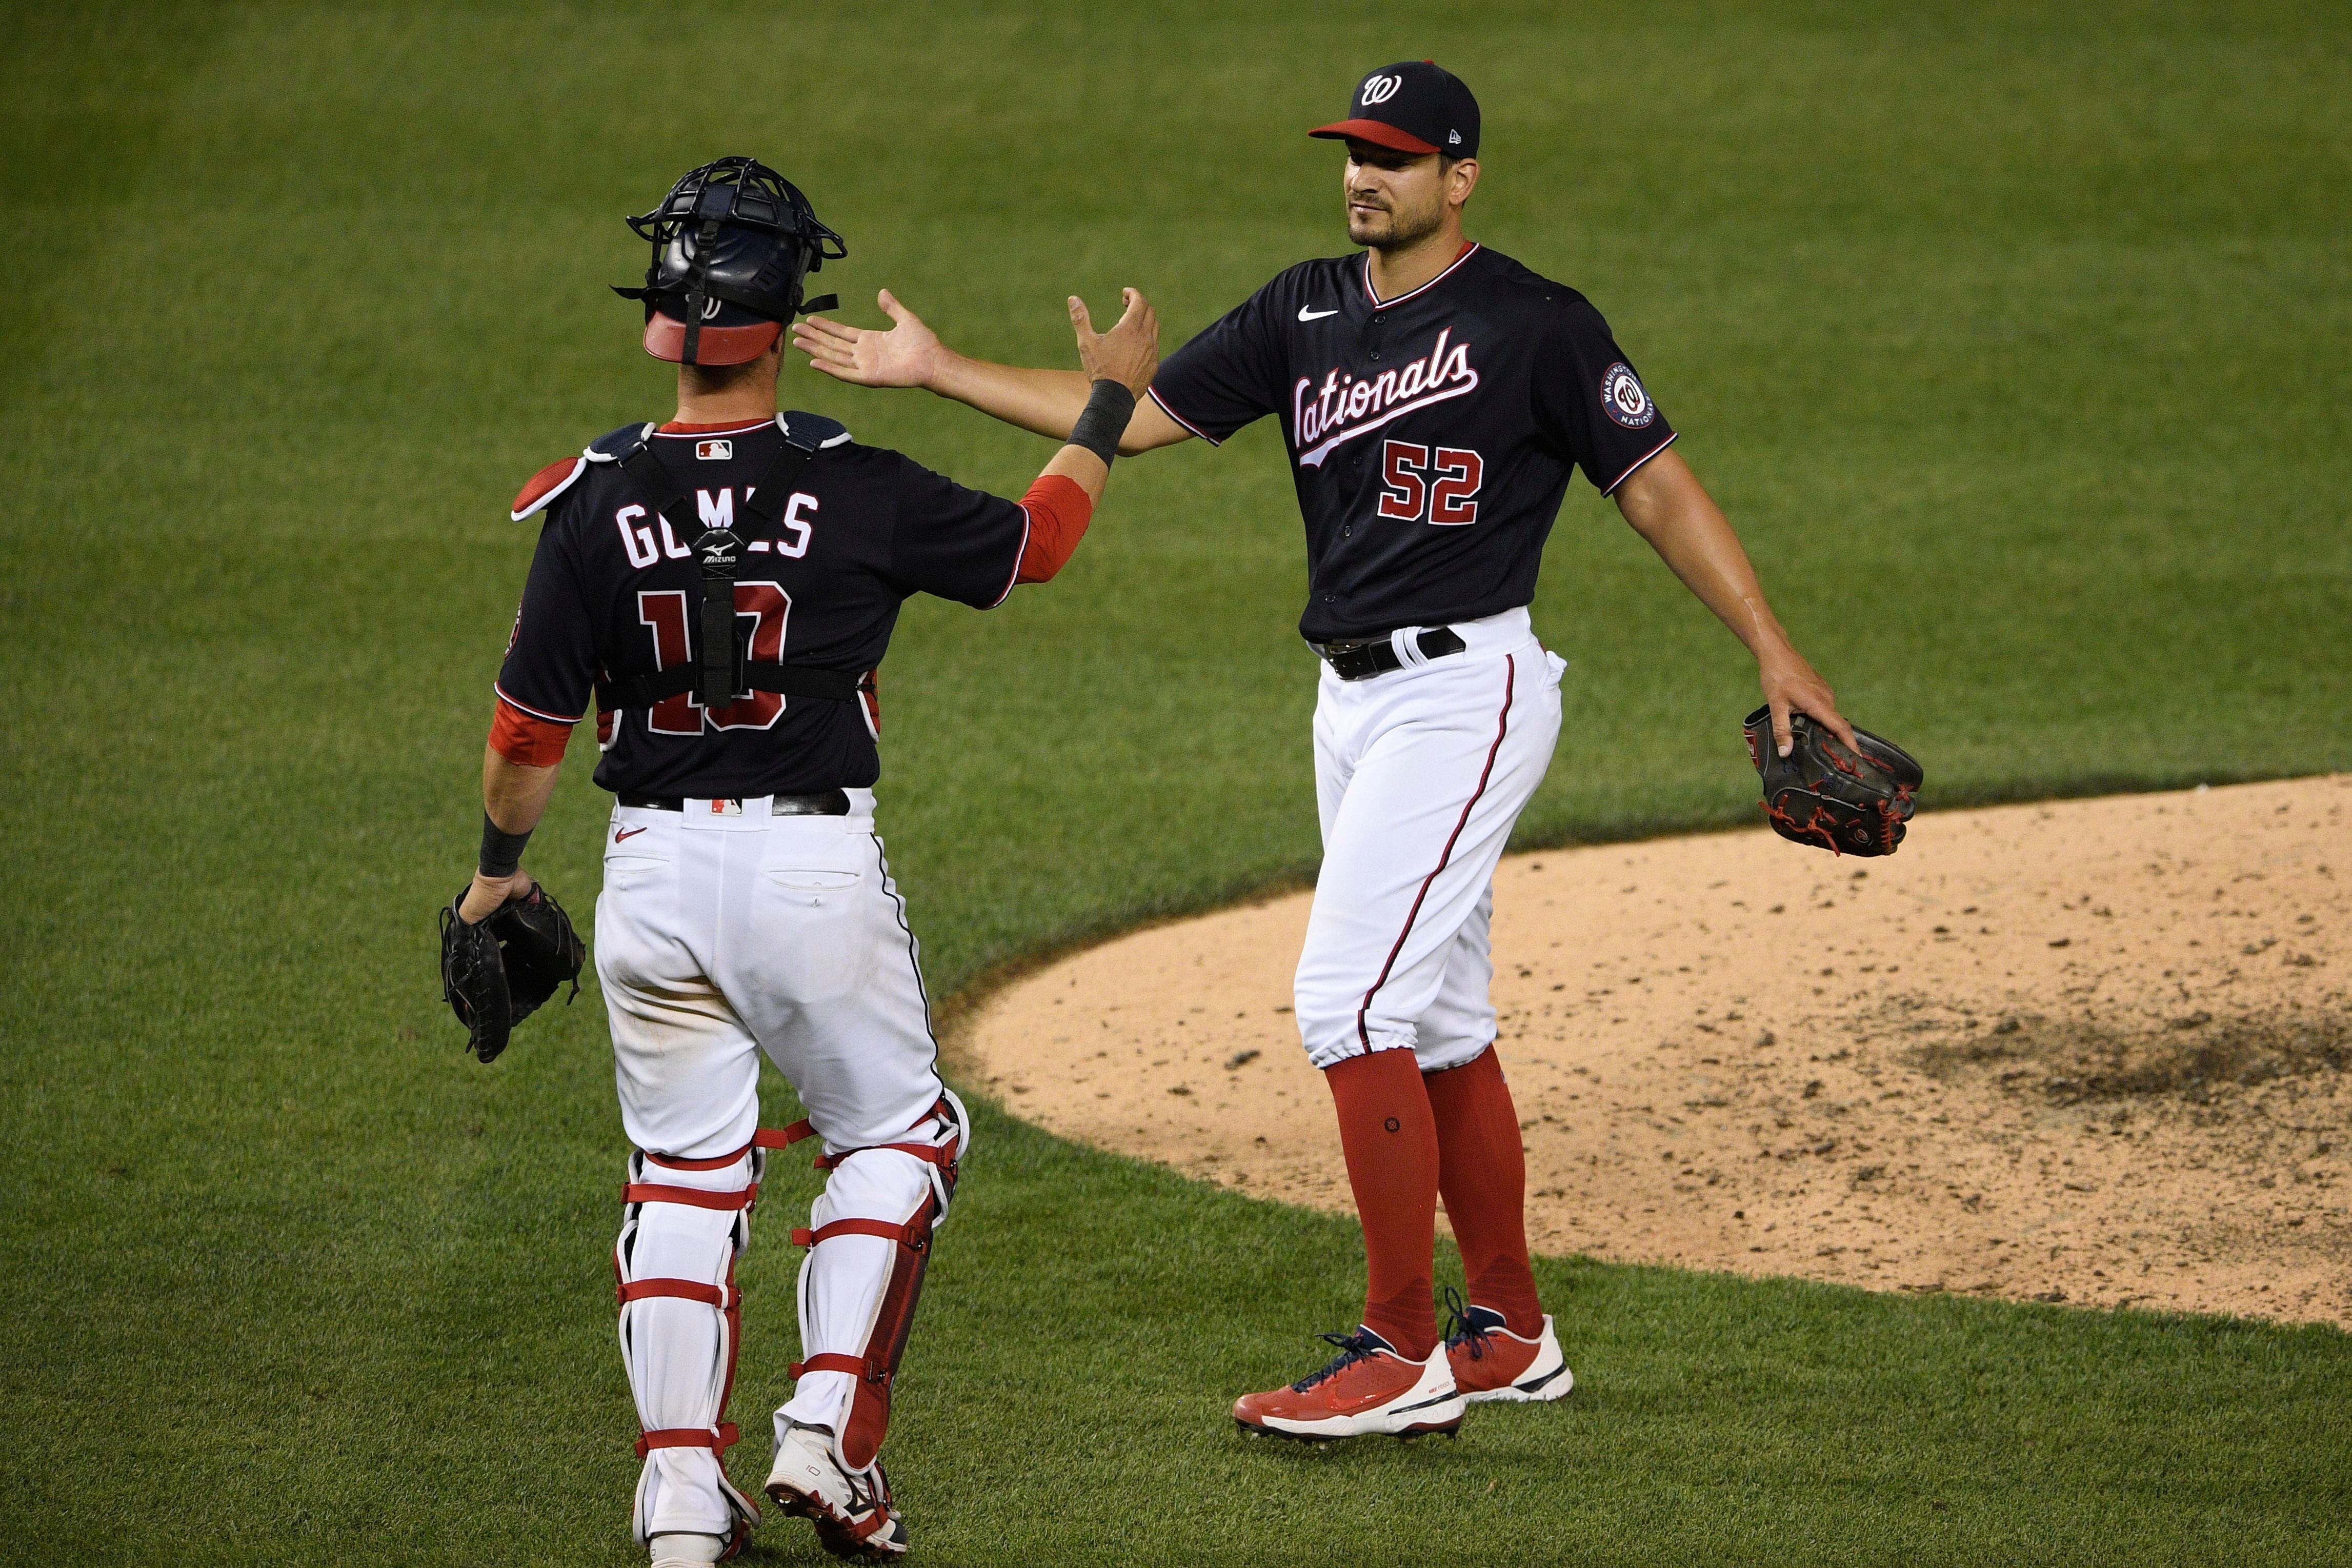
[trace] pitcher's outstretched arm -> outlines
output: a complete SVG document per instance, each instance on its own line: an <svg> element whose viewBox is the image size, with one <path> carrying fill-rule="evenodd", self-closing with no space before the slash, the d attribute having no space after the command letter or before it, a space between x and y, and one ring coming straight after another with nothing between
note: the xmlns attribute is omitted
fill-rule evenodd
<svg viewBox="0 0 2352 1568"><path fill-rule="evenodd" d="M853 384L875 387L919 387L956 400L1019 427L1056 439L1066 436L1087 404L1092 383L1085 372L1007 365L967 357L949 348L922 320L884 289L877 295L877 305L895 323L888 331L856 327L821 315L804 318L793 325L793 344L809 356L812 368ZM1121 455L1132 455L1184 440L1191 433L1148 398L1140 400L1118 448ZM1156 313L1139 289L1122 289L1124 310L1114 334L1130 324L1156 330ZM1072 298L1073 320L1086 326L1084 304Z"/></svg>

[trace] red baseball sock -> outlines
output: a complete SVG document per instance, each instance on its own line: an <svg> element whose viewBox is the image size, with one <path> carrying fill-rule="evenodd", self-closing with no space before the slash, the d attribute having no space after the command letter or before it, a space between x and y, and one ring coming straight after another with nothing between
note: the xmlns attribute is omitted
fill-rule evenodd
<svg viewBox="0 0 2352 1568"><path fill-rule="evenodd" d="M1337 1111L1349 1177L1365 1237L1369 1279L1363 1322L1408 1358L1427 1359L1438 1341L1432 1298L1434 1216L1439 1180L1439 1142L1423 1078L1412 1050L1392 1047L1349 1058L1325 1070Z"/></svg>
<svg viewBox="0 0 2352 1568"><path fill-rule="evenodd" d="M1502 1311L1510 1332L1529 1338L1540 1333L1542 1315L1531 1271L1524 1223L1525 1157L1515 1106L1492 1047L1465 1066L1423 1076L1441 1158L1439 1183L1465 1265L1470 1303Z"/></svg>

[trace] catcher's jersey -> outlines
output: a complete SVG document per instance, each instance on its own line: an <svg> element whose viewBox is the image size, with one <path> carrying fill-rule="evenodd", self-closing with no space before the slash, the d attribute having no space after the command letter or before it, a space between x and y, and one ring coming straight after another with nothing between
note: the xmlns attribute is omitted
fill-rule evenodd
<svg viewBox="0 0 2352 1568"><path fill-rule="evenodd" d="M1675 437L1600 314L1581 294L1475 244L1423 288L1384 301L1371 290L1368 256L1311 260L1287 269L1167 359L1150 394L1170 416L1214 445L1268 412L1281 416L1307 533L1311 589L1300 632L1314 642L1380 636L1399 627L1473 619L1528 604L1534 594L1541 551L1574 467L1606 495Z"/></svg>
<svg viewBox="0 0 2352 1568"><path fill-rule="evenodd" d="M902 601L919 592L991 608L1011 591L1027 535L1028 513L1019 503L964 488L893 451L857 446L835 422L793 411L776 418L726 426L667 426L651 443L705 524L724 521L747 535L735 587L739 619L751 621L749 658L862 675L880 666ZM543 527L497 687L499 697L528 714L569 725L588 713L599 673L619 679L691 663L699 590L689 539L679 539L614 462L583 459L546 469L517 504L519 516L545 505ZM613 792L661 796L746 797L871 786L878 777L878 712L870 698L846 702L761 692L709 712L688 694L598 718L604 751L594 782ZM783 426L819 447L793 480L794 491L765 535L755 533L740 504L776 452Z"/></svg>

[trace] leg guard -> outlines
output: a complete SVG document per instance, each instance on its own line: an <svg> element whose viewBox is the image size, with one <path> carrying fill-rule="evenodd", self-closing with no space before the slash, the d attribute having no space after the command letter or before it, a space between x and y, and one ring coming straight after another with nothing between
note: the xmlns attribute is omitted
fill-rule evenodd
<svg viewBox="0 0 2352 1568"><path fill-rule="evenodd" d="M758 1507L727 1479L721 1458L738 1433L724 1418L740 1343L740 1296L733 1282L735 1260L748 1245L750 1221L768 1148L781 1147L803 1132L760 1132L754 1145L719 1158L685 1161L641 1152L633 1153L624 1191L624 1224L614 1249L621 1348L643 1430L635 1449L644 1460L632 1527L641 1544L658 1533L680 1532L727 1537L737 1546L759 1518Z"/></svg>
<svg viewBox="0 0 2352 1568"><path fill-rule="evenodd" d="M809 1247L798 1286L804 1360L791 1369L800 1386L776 1416L780 1446L793 1423L831 1431L835 1456L847 1472L862 1472L874 1465L887 1431L893 1384L913 1321L935 1229L944 1219L969 1143L968 1118L959 1100L948 1092L903 1141L828 1155L818 1163L832 1173L824 1193L813 1206L811 1228L793 1231L793 1243Z"/></svg>

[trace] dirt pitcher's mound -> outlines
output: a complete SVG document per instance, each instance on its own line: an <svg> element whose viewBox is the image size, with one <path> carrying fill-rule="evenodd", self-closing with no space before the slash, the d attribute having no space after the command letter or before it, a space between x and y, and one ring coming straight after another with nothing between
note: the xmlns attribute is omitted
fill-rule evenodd
<svg viewBox="0 0 2352 1568"><path fill-rule="evenodd" d="M1497 874L1495 934L1500 1043L1527 1137L1531 1236L1539 1250L1911 1289L2352 1322L2352 775L2192 792L1931 815L1892 859L1839 859L1755 832L1517 856ZM961 1034L967 1066L1021 1113L1056 1131L1268 1196L1346 1211L1349 1201L1327 1092L1303 1055L1289 1015L1290 980L1309 904L1303 894L1136 933L1056 963L990 999Z"/></svg>

